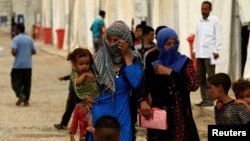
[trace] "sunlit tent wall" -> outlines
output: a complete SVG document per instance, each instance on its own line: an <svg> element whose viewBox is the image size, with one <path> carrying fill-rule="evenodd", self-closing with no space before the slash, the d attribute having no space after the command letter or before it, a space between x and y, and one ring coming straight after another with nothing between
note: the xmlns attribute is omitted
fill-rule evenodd
<svg viewBox="0 0 250 141"><path fill-rule="evenodd" d="M142 20L148 21L146 23L154 28L160 25L165 25L176 30L180 39L180 52L189 56L190 56L190 50L187 38L190 35L195 33L197 23L201 17L201 4L203 0L42 0L42 23L43 27L51 27L53 36L52 44L56 46L57 42L56 30L61 28L65 29L63 49L70 51L74 48L76 48L80 46L92 50L92 37L90 29L92 23L95 17L97 17L99 10L105 10L106 14L105 23L107 28L113 21L122 20L131 27L131 20L134 19L135 23L134 27ZM220 64L216 66L216 72L224 72L230 74L231 78L235 80L241 77L241 32L242 20L239 18L243 14L239 12L240 7L238 0L210 0L213 5L213 9L212 14L218 17L222 24L223 30L223 45L220 54ZM250 55L248 54L247 61L245 66L244 75L245 78L250 78ZM248 46L248 53L250 51L249 47Z"/></svg>

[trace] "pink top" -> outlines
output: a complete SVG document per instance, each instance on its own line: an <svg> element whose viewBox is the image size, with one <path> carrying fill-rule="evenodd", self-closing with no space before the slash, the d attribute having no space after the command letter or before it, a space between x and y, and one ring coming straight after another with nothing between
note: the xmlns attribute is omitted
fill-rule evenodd
<svg viewBox="0 0 250 141"><path fill-rule="evenodd" d="M88 125L87 126L88 119L87 114L88 116L88 111L87 109L80 106L80 104L76 104L74 111L74 113L71 125L70 132L70 133L75 134L77 130L78 126L79 123L80 131L80 138L85 136L86 134L86 129Z"/></svg>

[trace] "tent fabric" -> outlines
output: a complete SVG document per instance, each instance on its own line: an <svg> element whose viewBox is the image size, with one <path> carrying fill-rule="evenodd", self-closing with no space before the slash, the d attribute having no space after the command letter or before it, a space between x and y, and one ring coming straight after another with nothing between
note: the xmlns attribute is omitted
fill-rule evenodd
<svg viewBox="0 0 250 141"><path fill-rule="evenodd" d="M53 27L53 44L57 45L56 34L56 30L59 28L64 28L65 33L63 49L70 51L80 46L89 49L93 52L92 37L90 27L93 21L98 15L99 10L101 9L106 11L105 25L107 27L117 20L122 20L129 26L131 26L131 21L133 17L135 20L135 25L139 23L143 17L140 17L140 10L136 9L141 6L140 4L142 0L118 0L52 0L42 0L42 21L43 27ZM189 0L184 1L182 0L147 0L148 6L148 17L145 18L149 25L155 28L160 25L165 25L176 30L179 36L180 42L180 52L190 57L190 50L187 38L190 34L194 34L196 29L196 25L201 17L201 4L203 0L195 0L197 1ZM221 51L219 52L220 56L220 61L221 63L216 66L216 72L224 72L230 74L233 81L241 77L240 60L240 33L241 27L240 20L238 16L239 8L237 0L230 1L224 0L209 0L212 2L213 6L212 14L219 18L223 28L223 43ZM250 78L250 54L249 56L250 48L249 46L246 64L243 77Z"/></svg>
<svg viewBox="0 0 250 141"><path fill-rule="evenodd" d="M243 77L246 78L250 78L250 38L249 38L247 50L247 58L245 67L244 72L244 73Z"/></svg>
<svg viewBox="0 0 250 141"><path fill-rule="evenodd" d="M232 16L237 18L232 18L231 27L231 46L231 52L229 60L230 65L229 68L229 72L228 72L233 79L234 77L234 80L238 79L241 75L242 70L241 69L241 57L238 56L241 56L241 25L239 17L238 19L239 10L236 1L233 1Z"/></svg>
<svg viewBox="0 0 250 141"><path fill-rule="evenodd" d="M51 3L50 5L50 0L42 0L42 23L43 27L50 27L51 25L50 20L51 22L50 16L51 18L51 13L50 9L52 9L50 7Z"/></svg>
<svg viewBox="0 0 250 141"><path fill-rule="evenodd" d="M232 5L232 1L226 1L228 2L222 1L218 1L214 0L213 3L213 15L216 15L220 21L220 22L222 25L222 32L223 36L222 41L222 48L219 53L220 53L220 61L221 63L216 66L216 72L225 72L229 73L230 61L229 63L231 53L232 53L230 48L231 32L231 25L227 23L231 23L232 19L231 13ZM224 6L221 6L222 5Z"/></svg>

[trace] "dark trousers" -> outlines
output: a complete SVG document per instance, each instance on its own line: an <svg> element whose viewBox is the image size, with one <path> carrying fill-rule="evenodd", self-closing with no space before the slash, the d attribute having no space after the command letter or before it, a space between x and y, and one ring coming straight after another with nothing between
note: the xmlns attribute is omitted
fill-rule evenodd
<svg viewBox="0 0 250 141"><path fill-rule="evenodd" d="M132 95L130 97L130 109L131 117L131 121L132 135L133 141L135 141L136 137L136 130L135 125L137 121L137 99L136 95L132 92Z"/></svg>
<svg viewBox="0 0 250 141"><path fill-rule="evenodd" d="M93 40L94 52L96 53L103 45L103 40L100 36L99 38L94 38Z"/></svg>
<svg viewBox="0 0 250 141"><path fill-rule="evenodd" d="M61 121L61 125L66 126L67 126L72 114L72 113L74 110L76 103L79 103L81 100L77 97L75 92L74 91L70 91L68 95L67 103L66 104L66 108Z"/></svg>
<svg viewBox="0 0 250 141"><path fill-rule="evenodd" d="M30 97L31 84L32 70L33 69L12 69L11 74L11 82L12 88L14 91L17 97L19 97L21 95L25 96L24 102L25 101L29 101Z"/></svg>
<svg viewBox="0 0 250 141"><path fill-rule="evenodd" d="M210 60L211 59L203 58L198 58L196 59L197 63L197 71L200 84L200 89L202 101L210 103L213 103L212 99L208 96L207 87L207 78L215 74L215 65L211 65Z"/></svg>
<svg viewBox="0 0 250 141"><path fill-rule="evenodd" d="M164 130L148 129L147 128L147 133L148 141L174 141L174 139L173 135L170 135L170 133L168 131Z"/></svg>

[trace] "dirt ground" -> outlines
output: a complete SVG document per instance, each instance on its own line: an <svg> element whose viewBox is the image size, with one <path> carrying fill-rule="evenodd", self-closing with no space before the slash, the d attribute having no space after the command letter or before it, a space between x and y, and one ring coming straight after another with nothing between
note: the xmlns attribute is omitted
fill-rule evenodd
<svg viewBox="0 0 250 141"><path fill-rule="evenodd" d="M54 123L59 123L65 108L68 91L68 81L59 81L57 77L69 74L70 70L70 64L66 61L66 57L48 52L42 44L37 44L37 54L33 56L32 88L31 91L30 104L28 107L20 106L16 106L15 103L17 99L11 88L10 75L12 64L14 58L11 56L10 51L11 42L9 34L2 31L0 31L0 48L3 47L3 53L0 57L0 133L0 141L60 141L69 141L68 130L56 130L53 126ZM193 106L193 112L200 136L202 141L207 141L207 124L214 124L212 108L198 108ZM138 134L138 140L145 140L145 130L141 129ZM192 97L192 102L198 102L200 99L196 96L200 93L194 93L194 97ZM76 140L79 138L76 135ZM53 50L60 51L55 49Z"/></svg>
<svg viewBox="0 0 250 141"><path fill-rule="evenodd" d="M0 94L1 92L0 101L1 99L0 106L1 115L0 118L0 141L12 141L16 140L21 141L46 141L69 140L68 134L67 130L63 131L59 131L54 128L52 124L60 122L65 106L66 101L68 93L68 81L59 81L57 77L68 74L70 71L69 64L66 59L61 57L57 55L49 54L41 50L39 46L37 49L37 54L33 56L32 88L31 91L30 104L27 108L22 106L18 107L15 104L17 99L14 93L11 88L10 77L10 73L12 65L13 59L10 53L10 36L6 33L1 32L0 37L0 46L4 47L4 53L0 60L1 69L0 74Z"/></svg>

